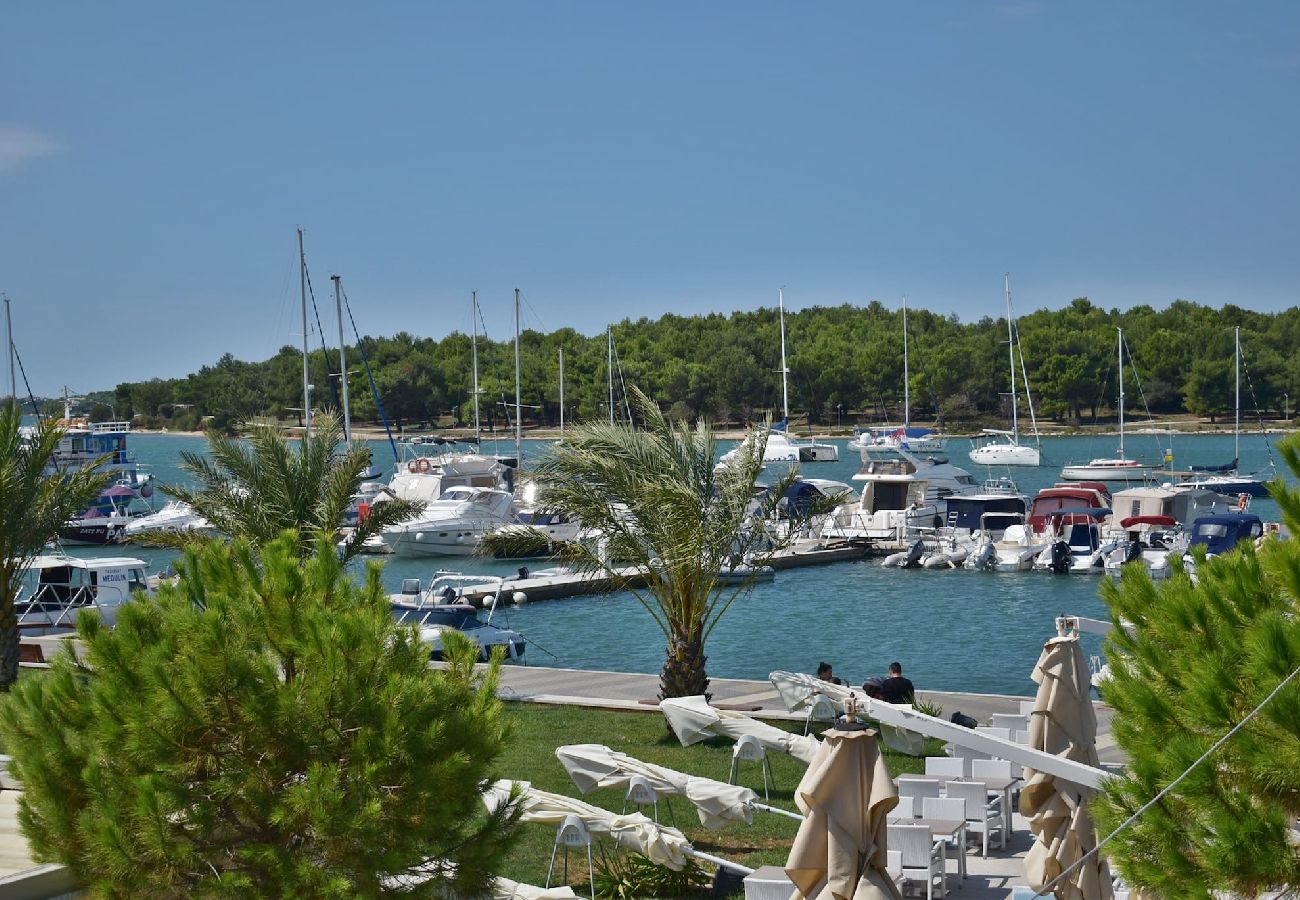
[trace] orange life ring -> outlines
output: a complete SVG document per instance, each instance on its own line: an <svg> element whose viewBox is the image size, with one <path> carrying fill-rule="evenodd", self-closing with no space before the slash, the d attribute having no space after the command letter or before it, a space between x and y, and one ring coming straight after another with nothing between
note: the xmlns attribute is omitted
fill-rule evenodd
<svg viewBox="0 0 1300 900"><path fill-rule="evenodd" d="M417 466L417 470L421 473L429 473L432 467L431 462L427 457L421 457L416 460Z"/></svg>
<svg viewBox="0 0 1300 900"><path fill-rule="evenodd" d="M1238 495L1237 508L1238 511L1244 511L1248 508L1250 496L1248 493L1243 492Z"/></svg>

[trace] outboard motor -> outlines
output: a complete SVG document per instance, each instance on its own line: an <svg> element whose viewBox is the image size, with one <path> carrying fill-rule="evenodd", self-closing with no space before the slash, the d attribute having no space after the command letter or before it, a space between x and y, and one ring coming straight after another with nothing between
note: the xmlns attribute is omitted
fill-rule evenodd
<svg viewBox="0 0 1300 900"><path fill-rule="evenodd" d="M981 570L988 570L994 567L996 557L995 548L991 542L984 542L979 548L971 565L975 568Z"/></svg>
<svg viewBox="0 0 1300 900"><path fill-rule="evenodd" d="M1068 573L1072 567L1073 561L1068 543L1063 540L1058 540L1052 544L1050 567L1051 571L1057 574Z"/></svg>
<svg viewBox="0 0 1300 900"><path fill-rule="evenodd" d="M918 539L911 547L903 564L902 568L912 568L918 566L925 549L923 540Z"/></svg>
<svg viewBox="0 0 1300 900"><path fill-rule="evenodd" d="M1129 543L1126 551L1124 561L1125 563L1137 561L1141 559L1145 546L1141 541L1133 541Z"/></svg>

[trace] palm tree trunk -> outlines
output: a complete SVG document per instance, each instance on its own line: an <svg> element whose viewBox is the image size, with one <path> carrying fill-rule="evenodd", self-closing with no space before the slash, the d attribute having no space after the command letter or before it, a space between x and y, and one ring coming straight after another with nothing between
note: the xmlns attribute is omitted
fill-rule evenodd
<svg viewBox="0 0 1300 900"><path fill-rule="evenodd" d="M20 657L20 632L12 607L0 614L0 692L8 692L16 681L18 677Z"/></svg>
<svg viewBox="0 0 1300 900"><path fill-rule="evenodd" d="M699 624L683 632L674 633L667 646L666 657L661 676L660 699L702 695L707 699L712 699L708 689L709 681L706 671L706 658L704 651L703 626Z"/></svg>

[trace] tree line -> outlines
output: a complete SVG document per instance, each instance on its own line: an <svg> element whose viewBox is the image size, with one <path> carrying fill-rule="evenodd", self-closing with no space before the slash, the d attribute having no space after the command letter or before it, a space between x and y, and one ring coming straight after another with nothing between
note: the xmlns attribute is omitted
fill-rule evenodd
<svg viewBox="0 0 1300 900"><path fill-rule="evenodd" d="M1265 314L1230 305L1218 309L1179 299L1161 311L1149 306L1106 310L1081 297L1059 310L1035 310L1016 321L1036 413L1049 420L1080 425L1115 413L1117 376L1116 327L1122 328L1132 364L1125 369L1126 407L1134 413L1231 416L1234 408L1234 327L1242 329L1242 407L1247 417L1288 417L1300 390L1300 307ZM751 311L625 320L613 326L615 406L622 406L623 386L635 384L674 417L739 422L781 412L779 323L775 307ZM791 415L822 426L902 421L904 392L902 311L874 301L862 306L813 307L786 314ZM908 310L909 386L912 419L961 427L1005 421L1010 414L1006 320L989 316L965 324L956 316ZM225 428L261 415L294 419L303 403L301 350L287 345L269 360L246 363L228 354L186 377L123 383L97 397L103 416L142 417L149 423L191 428L205 419ZM360 421L379 421L375 392L393 425L472 423L473 385L471 337L458 331L438 340L402 332L390 337L364 337L348 350L352 413ZM522 399L525 424L555 424L560 418L559 353L565 351L564 416L570 422L608 418L610 371L606 334L587 336L565 327L553 332L524 331L520 341ZM514 342L478 337L481 420L486 427L509 425L514 403ZM337 348L316 348L309 356L314 407L339 406Z"/></svg>

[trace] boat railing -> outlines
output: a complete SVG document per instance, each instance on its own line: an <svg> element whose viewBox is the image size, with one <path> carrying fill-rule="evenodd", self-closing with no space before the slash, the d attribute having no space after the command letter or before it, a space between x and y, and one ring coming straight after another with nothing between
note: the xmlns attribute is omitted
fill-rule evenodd
<svg viewBox="0 0 1300 900"><path fill-rule="evenodd" d="M90 423L89 430L93 434L128 433L131 426L129 421L116 421L114 422L108 422Z"/></svg>
<svg viewBox="0 0 1300 900"><path fill-rule="evenodd" d="M18 625L46 627L74 627L78 612L91 609L100 610L104 607L121 605L128 597L128 592L119 585L101 585L97 587L85 585L76 586L66 583L46 583L39 586L27 600L17 603L16 608L23 607L17 617Z"/></svg>

